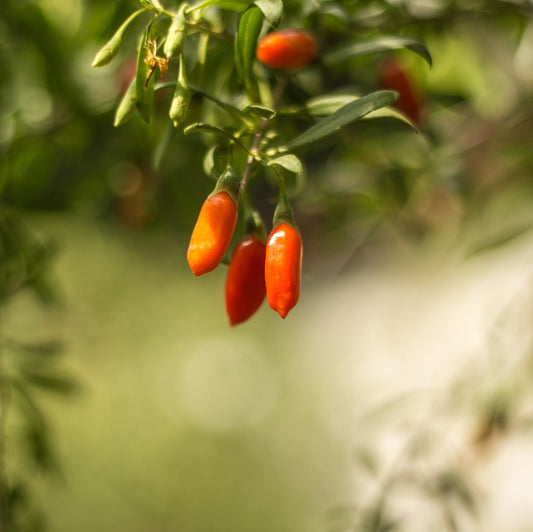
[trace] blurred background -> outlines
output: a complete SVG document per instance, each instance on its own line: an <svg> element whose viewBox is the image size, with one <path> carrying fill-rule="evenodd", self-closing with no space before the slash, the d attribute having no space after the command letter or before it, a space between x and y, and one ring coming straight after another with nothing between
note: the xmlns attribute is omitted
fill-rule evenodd
<svg viewBox="0 0 533 532"><path fill-rule="evenodd" d="M391 118L360 121L301 155L306 176L291 185L292 202L305 245L301 301L283 321L266 304L247 322L231 329L223 306L225 266L202 278L193 277L186 262L187 243L200 206L214 184L202 169L210 139L169 129L165 94L149 126L136 116L119 128L113 128L113 112L134 73L135 49L142 22L127 32L118 58L105 69L90 68L95 53L139 3L132 1L3 0L0 6L0 188L0 428L0 530L97 531L342 531L439 530L524 532L533 529L529 486L533 473L533 347L531 329L533 306L533 155L533 4L527 0L392 0L345 2L286 2L285 26L301 25L316 32L322 55L309 71L298 74L287 95L288 104L345 86L364 94L380 88L379 72L385 59L393 59L406 74L419 98L419 133ZM359 57L332 67L321 57L361 35L361 39L384 35L411 36L426 44L433 58L432 67L410 50ZM223 45L213 47L213 92L230 94L233 55ZM275 206L275 186L258 183L252 193L265 199L265 221ZM234 29L237 12L214 11L212 22ZM214 116L215 110L193 99L192 118ZM279 124L291 134L295 124Z"/></svg>

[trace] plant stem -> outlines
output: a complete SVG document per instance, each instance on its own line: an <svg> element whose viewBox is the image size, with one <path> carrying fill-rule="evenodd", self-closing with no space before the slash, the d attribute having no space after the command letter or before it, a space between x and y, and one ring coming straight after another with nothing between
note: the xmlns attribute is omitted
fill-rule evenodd
<svg viewBox="0 0 533 532"><path fill-rule="evenodd" d="M7 478L5 468L5 429L6 407L7 398L6 398L4 370L4 359L3 361L4 352L0 344L0 532L8 532L8 518L7 495Z"/></svg>
<svg viewBox="0 0 533 532"><path fill-rule="evenodd" d="M269 119L264 117L261 118L259 126L255 134L254 138L247 161L247 163L240 183L239 196L242 194L246 187L250 176L254 159L254 155L256 154L268 126ZM288 73L284 73L278 77L272 101L272 109L276 111L280 103L281 97L289 79Z"/></svg>

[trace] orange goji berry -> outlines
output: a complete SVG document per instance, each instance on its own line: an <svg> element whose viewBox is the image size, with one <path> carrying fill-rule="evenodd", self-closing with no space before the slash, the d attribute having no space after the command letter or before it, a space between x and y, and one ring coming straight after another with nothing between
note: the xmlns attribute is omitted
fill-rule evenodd
<svg viewBox="0 0 533 532"><path fill-rule="evenodd" d="M203 204L191 236L187 254L187 259L192 272L197 276L210 272L218 266L228 247L236 224L238 213L237 204L227 191L223 190L209 196Z"/></svg>
<svg viewBox="0 0 533 532"><path fill-rule="evenodd" d="M245 321L259 309L266 295L265 278L265 258L266 248L265 243L254 236L250 235L243 240L236 246L231 259L226 279L225 290L225 296L226 310L232 326L236 325Z"/></svg>
<svg viewBox="0 0 533 532"><path fill-rule="evenodd" d="M269 304L283 318L287 317L288 312L298 303L300 288L302 253L302 243L300 235L296 228L285 222L281 222L273 229L268 238L266 249L265 266L265 280L267 297Z"/></svg>
<svg viewBox="0 0 533 532"><path fill-rule="evenodd" d="M300 31L292 30L284 30L286 31L273 32L264 37L260 42L256 51L256 55L259 61L272 68L281 69L297 69L308 65L315 57L317 53L317 47L314 39L308 34Z"/></svg>
<svg viewBox="0 0 533 532"><path fill-rule="evenodd" d="M393 105L414 121L417 125L420 119L422 104L420 96L416 90L412 80L401 66L395 60L388 59L380 65L378 73L378 82L381 88L397 91L399 95L399 99Z"/></svg>

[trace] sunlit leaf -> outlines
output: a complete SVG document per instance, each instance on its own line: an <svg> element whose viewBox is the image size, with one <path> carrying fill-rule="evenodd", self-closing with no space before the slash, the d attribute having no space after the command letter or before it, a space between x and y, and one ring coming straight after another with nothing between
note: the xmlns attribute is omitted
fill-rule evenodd
<svg viewBox="0 0 533 532"><path fill-rule="evenodd" d="M290 172L297 174L302 174L303 168L301 161L295 155L291 154L285 154L269 161L267 165L270 166L276 165L284 168Z"/></svg>
<svg viewBox="0 0 533 532"><path fill-rule="evenodd" d="M240 12L248 6L249 6L250 2L249 0L215 0L211 3L219 8L233 11Z"/></svg>
<svg viewBox="0 0 533 532"><path fill-rule="evenodd" d="M428 50L425 45L416 39L405 37L385 37L375 39L366 41L352 43L328 54L324 55L324 63L327 65L333 65L346 60L361 56L402 49L407 49L417 54L426 60L429 65L432 66L432 58Z"/></svg>
<svg viewBox="0 0 533 532"><path fill-rule="evenodd" d="M314 142L334 133L344 126L361 118L371 112L387 105L396 100L398 95L395 91L377 91L344 105L328 117L324 118L285 146L286 151L297 147Z"/></svg>
<svg viewBox="0 0 533 532"><path fill-rule="evenodd" d="M272 26L277 27L281 20L283 13L283 4L282 0L255 0L255 4L260 8L263 13L265 17Z"/></svg>

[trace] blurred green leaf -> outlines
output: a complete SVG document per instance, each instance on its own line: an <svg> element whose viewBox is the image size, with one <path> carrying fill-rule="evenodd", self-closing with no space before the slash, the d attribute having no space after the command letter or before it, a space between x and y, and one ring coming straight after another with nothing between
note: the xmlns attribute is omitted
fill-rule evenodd
<svg viewBox="0 0 533 532"><path fill-rule="evenodd" d="M371 40L353 43L343 47L324 56L324 63L327 65L334 65L340 62L357 57L402 49L407 49L417 54L426 60L429 65L432 66L432 58L428 50L425 45L416 39L405 37L386 37L384 36Z"/></svg>
<svg viewBox="0 0 533 532"><path fill-rule="evenodd" d="M167 122L165 126L161 137L155 148L153 156L152 161L153 166L156 171L160 169L161 164L166 152L170 145L174 137L175 129L172 122Z"/></svg>
<svg viewBox="0 0 533 532"><path fill-rule="evenodd" d="M396 100L398 95L392 91L377 91L349 103L343 106L331 115L321 120L299 136L288 143L283 149L290 150L297 147L314 142L334 133L344 126L363 117L367 114L373 111L389 104Z"/></svg>
<svg viewBox="0 0 533 532"><path fill-rule="evenodd" d="M124 32L134 19L142 13L147 12L146 7L131 14L122 24L111 38L96 54L91 66L98 67L109 64L116 56L120 48Z"/></svg>
<svg viewBox="0 0 533 532"><path fill-rule="evenodd" d="M255 59L255 54L258 38L262 27L264 16L262 10L255 5L252 5L241 14L238 25L237 34L235 40L235 63L237 70L239 76L244 85L249 98L253 102L257 101L258 97L258 93L252 70Z"/></svg>
<svg viewBox="0 0 533 532"><path fill-rule="evenodd" d="M532 225L529 223L522 226L503 231L497 235L486 237L479 243L469 251L469 255L475 255L489 251L490 251L505 245L522 236L532 229Z"/></svg>
<svg viewBox="0 0 533 532"><path fill-rule="evenodd" d="M465 509L472 513L476 513L477 507L476 500L469 485L467 484L466 477L462 474L456 471L450 470L437 475L430 483L429 489L430 493L437 497L448 497L453 496L460 502Z"/></svg>
<svg viewBox="0 0 533 532"><path fill-rule="evenodd" d="M43 373L39 373L32 371L26 371L24 377L33 385L45 389L49 391L63 395L71 395L79 390L78 384L71 378L60 375L55 375Z"/></svg>
<svg viewBox="0 0 533 532"><path fill-rule="evenodd" d="M229 140L242 147L246 151L248 151L248 148L242 144L242 142L238 139L230 132L222 128L208 124L199 122L188 125L184 130L184 134L187 135L193 132L198 132L211 133L225 138Z"/></svg>
<svg viewBox="0 0 533 532"><path fill-rule="evenodd" d="M268 107L255 104L246 106L243 110L245 112L249 112L256 116L270 120L274 118L276 114L276 111Z"/></svg>
<svg viewBox="0 0 533 532"><path fill-rule="evenodd" d="M213 0L212 4L222 9L229 10L237 12L240 12L251 4L249 0Z"/></svg>
<svg viewBox="0 0 533 532"><path fill-rule="evenodd" d="M55 357L63 353L64 349L63 343L55 340L45 342L31 343L23 343L16 341L7 340L6 343L7 347L16 352L21 353L45 357Z"/></svg>
<svg viewBox="0 0 533 532"><path fill-rule="evenodd" d="M348 94L331 94L316 97L307 101L305 109L313 116L327 116L337 111L343 106L355 101L360 98L358 95ZM390 107L383 107L372 111L363 117L364 119L385 118L393 118L402 121L418 132L417 126L404 114Z"/></svg>
<svg viewBox="0 0 533 532"><path fill-rule="evenodd" d="M255 5L259 7L268 21L273 27L277 27L282 19L283 13L283 0L255 0Z"/></svg>

